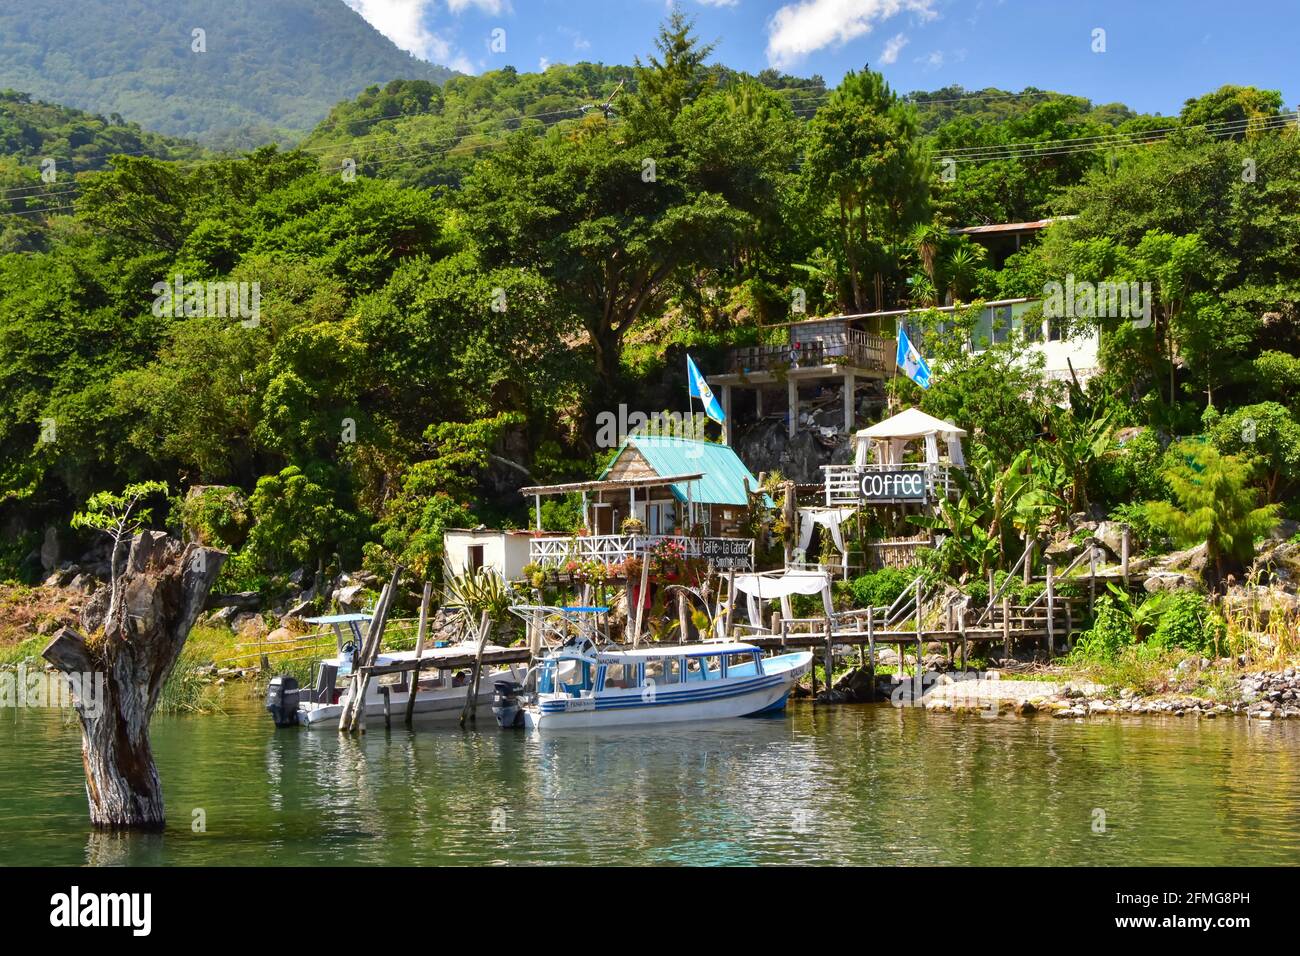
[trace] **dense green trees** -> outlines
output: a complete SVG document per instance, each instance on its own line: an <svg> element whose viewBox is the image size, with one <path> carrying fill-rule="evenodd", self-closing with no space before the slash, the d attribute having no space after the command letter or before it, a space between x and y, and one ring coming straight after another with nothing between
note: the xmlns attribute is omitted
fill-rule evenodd
<svg viewBox="0 0 1300 956"><path fill-rule="evenodd" d="M526 76L507 70L447 82L395 81L337 106L302 152L263 148L239 158L171 163L170 145L141 136L139 150L80 173L75 213L36 224L36 241L0 258L0 517L16 538L59 524L93 493L144 481L236 487L245 496L224 584L258 585L290 564L353 564L362 553L395 555L421 575L440 572L442 531L455 526L525 520L518 484L590 476L599 465L589 413L679 393L680 353L761 340L760 322L852 310L1044 294L1045 283L1064 279L1152 283L1151 323L1101 317L1103 374L1084 389L1045 380L1030 344L1014 333L970 351L978 308L916 314L910 330L937 373L928 392L895 378L892 395L968 428L971 483L963 509L938 516L944 527L988 526L950 564L974 574L1015 561L1017 542L1088 508L1100 515L1144 499L1168 499L1173 440L1204 433L1223 454L1259 459L1240 495L1291 503L1296 488L1300 350L1295 303L1300 282L1300 167L1294 130L1260 129L1228 142L1193 126L1237 109L1268 117L1268 92L1223 91L1187 107L1183 132L1104 164L1096 153L1060 161L1009 159L959 163L953 182L938 175L943 151L1130 129L1143 118L1056 94L961 99L960 91L898 99L872 71L852 74L830 95L816 79L740 75L713 64L680 18L666 26L653 59L630 68L580 64ZM947 232L955 223L1073 213L995 273L977 245ZM158 289L182 282L255 284L255 316L158 307ZM122 126L48 116L42 129L70 128L43 142L72 145L78 123L91 135L120 137ZM22 146L9 166L30 179L34 147ZM604 103L622 82L612 112L579 107Z"/></svg>

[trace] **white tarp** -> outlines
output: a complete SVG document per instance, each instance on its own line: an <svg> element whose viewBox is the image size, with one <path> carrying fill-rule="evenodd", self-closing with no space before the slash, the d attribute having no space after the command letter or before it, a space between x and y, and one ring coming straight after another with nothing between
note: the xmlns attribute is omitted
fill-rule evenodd
<svg viewBox="0 0 1300 956"><path fill-rule="evenodd" d="M847 507L841 508L806 507L798 509L800 524L799 548L806 554L810 545L814 528L818 525L828 528L838 551L843 554L845 550L841 528L841 524L853 514L855 509Z"/></svg>
<svg viewBox="0 0 1300 956"><path fill-rule="evenodd" d="M737 592L744 592L747 596L747 612L751 625L758 626L761 621L758 601L782 599L783 613L789 618L789 597L796 594L808 595L821 592L824 608L829 618L833 613L833 607L831 603L830 580L826 573L818 571L790 570L776 574L747 574L737 575L734 582Z"/></svg>

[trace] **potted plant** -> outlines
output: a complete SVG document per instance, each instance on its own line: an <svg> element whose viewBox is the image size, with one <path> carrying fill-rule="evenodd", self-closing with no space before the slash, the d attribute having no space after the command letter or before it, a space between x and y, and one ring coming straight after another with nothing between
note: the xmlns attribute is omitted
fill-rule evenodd
<svg viewBox="0 0 1300 956"><path fill-rule="evenodd" d="M638 518L634 516L629 516L624 518L621 524L621 533L626 536L642 535L646 529L644 523Z"/></svg>

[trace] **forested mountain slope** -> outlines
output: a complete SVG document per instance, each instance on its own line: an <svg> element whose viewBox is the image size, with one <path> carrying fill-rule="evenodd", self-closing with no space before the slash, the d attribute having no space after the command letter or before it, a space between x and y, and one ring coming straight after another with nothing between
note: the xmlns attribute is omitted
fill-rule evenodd
<svg viewBox="0 0 1300 956"><path fill-rule="evenodd" d="M27 0L0 4L0 87L20 90L41 98L107 115L115 113L165 134L200 139L213 146L252 146L275 139L294 138L318 122L337 101L351 97L370 85L404 77L439 82L454 74L448 69L414 58L398 48L340 0L64 0ZM203 29L206 52L195 52L194 29Z"/></svg>

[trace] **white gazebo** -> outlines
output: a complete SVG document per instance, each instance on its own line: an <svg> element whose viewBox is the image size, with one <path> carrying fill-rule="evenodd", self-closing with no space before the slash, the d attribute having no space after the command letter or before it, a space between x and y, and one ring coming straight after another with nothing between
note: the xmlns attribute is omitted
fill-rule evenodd
<svg viewBox="0 0 1300 956"><path fill-rule="evenodd" d="M916 408L910 408L854 434L855 466L862 468L872 463L884 466L901 464L908 444L918 439L925 439L925 464L936 465L942 463L938 440L943 439L946 447L946 463L956 467L964 467L961 438L968 433L950 422L933 417Z"/></svg>
<svg viewBox="0 0 1300 956"><path fill-rule="evenodd" d="M953 489L950 470L965 467L961 438L968 433L952 423L927 414L916 408L911 408L854 434L855 452L853 464L823 466L825 486L825 506L918 504L927 505L946 497ZM922 461L905 461L909 445L919 440L924 441Z"/></svg>

